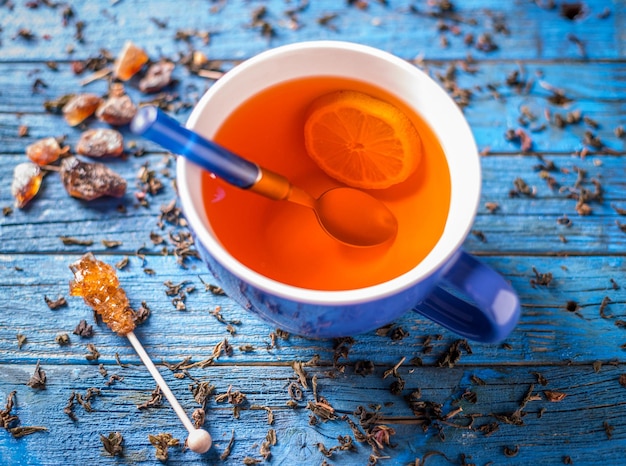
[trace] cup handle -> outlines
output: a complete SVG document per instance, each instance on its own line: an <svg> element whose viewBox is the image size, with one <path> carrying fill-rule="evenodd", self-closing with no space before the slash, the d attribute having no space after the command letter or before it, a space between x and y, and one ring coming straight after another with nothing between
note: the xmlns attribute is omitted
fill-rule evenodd
<svg viewBox="0 0 626 466"><path fill-rule="evenodd" d="M488 343L498 342L506 338L516 326L520 316L520 307L519 298L509 283L497 272L479 261L473 256L460 250L458 257L443 277L443 284L450 286L477 304L475 305L437 286L427 298L416 306L413 310L448 329L471 340Z"/></svg>

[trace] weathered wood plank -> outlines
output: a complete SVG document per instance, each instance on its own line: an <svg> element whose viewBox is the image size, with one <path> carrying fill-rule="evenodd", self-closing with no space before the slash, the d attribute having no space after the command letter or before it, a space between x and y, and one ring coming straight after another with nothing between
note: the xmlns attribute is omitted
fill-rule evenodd
<svg viewBox="0 0 626 466"><path fill-rule="evenodd" d="M623 169L623 156L614 156L581 158L548 155L543 162L535 156L490 156L482 158L483 188L481 204L474 228L485 236L470 235L466 243L467 249L480 254L509 252L518 253L548 254L622 253L626 244L626 234L617 226L626 222L615 210L626 208L626 174ZM150 233L159 234L171 250L168 234L175 228L166 223L162 226L158 224L161 207L176 199L172 184L174 173L173 158L161 154L154 154L141 157L130 156L127 160L106 160L107 164L124 176L128 183L127 193L123 199L104 199L86 202L68 197L56 173L47 174L41 192L25 210L15 209L11 214L0 218L1 252L32 252L81 251L81 247L62 245L59 236L70 236L93 242L93 251L107 251L101 240L118 240L122 242L117 251L133 253L140 248L148 252L160 252L163 244L153 244ZM593 178L602 181L602 202L590 202L591 215L581 217L576 210L577 201L568 197L577 193L578 168L586 171L581 187L594 191ZM148 207L139 206L134 194L141 189L136 176L144 165L153 171L164 187L156 196L148 195ZM10 179L14 167L27 158L23 155L0 155L0 171L6 179ZM515 189L514 181L522 178L535 195L511 197L510 192ZM556 169L549 174L559 186L550 187L537 166L552 161ZM0 190L0 206L13 206L10 191ZM496 203L498 207L493 214L486 208L486 203ZM569 220L569 226L562 224L565 215Z"/></svg>
<svg viewBox="0 0 626 466"><path fill-rule="evenodd" d="M476 72L469 73L457 70L456 84L461 88L473 93L465 112L480 149L498 153L512 153L520 151L520 142L506 138L507 130L523 129L532 137L532 151L573 153L585 147L585 132L590 131L610 150L624 153L626 140L618 138L614 133L617 128L625 125L626 110L622 97L625 91L626 67L621 63L526 64L519 79L523 82L521 91L506 84L508 76L519 69L519 65L487 62L475 64ZM61 117L44 113L44 102L56 99L63 95L80 92L91 92L101 95L105 94L107 82L100 80L81 88L80 83L86 76L74 76L64 63L58 71L49 70L41 63L0 66L0 85L4 97L0 102L0 127L3 133L3 152L18 153L35 140L42 137L68 135L69 139L77 138L81 129L71 129ZM177 84L170 89L178 95L177 104L180 108L176 118L185 122L192 107L212 82L179 69L176 73ZM581 113L581 121L563 128L556 126L555 119L575 110ZM428 63L427 68L431 75L444 84L448 64ZM571 101L566 105L555 105L548 100L553 96L552 88L561 89ZM136 103L148 102L155 97L142 94L131 85L126 88ZM20 125L30 128L27 137L18 137ZM33 83L39 79L48 87L39 87L33 92ZM595 79L605 82L603 86L590 85Z"/></svg>
<svg viewBox="0 0 626 466"><path fill-rule="evenodd" d="M562 90L572 102L559 108L569 110L580 102L588 106L598 102L621 101L626 90L626 66L622 61L598 62L562 62L540 61L508 62L475 59L464 68L461 64L469 63L465 60L409 60L437 80L445 83L445 75L453 66L455 83L461 88L471 90L473 95L471 102L478 104L496 95L504 101L520 96L528 100L532 98L542 98L548 108L559 109L558 105L549 105L548 98L553 96L552 88ZM87 91L103 95L107 90L108 81L104 79L89 80L94 76L89 70L77 75L72 71L71 62L58 62L55 69L48 68L43 57L42 61L25 63L0 63L0 86L3 98L0 102L0 113L44 113L44 102L68 94ZM175 84L170 88L176 91L183 102L194 102L211 84L213 80L190 73L179 63L174 72ZM128 92L139 102L148 100L153 96L137 92L137 84L133 79L126 86ZM229 60L214 63L225 72L241 62ZM602 86L590 85L596 81L603 82ZM512 73L517 73L517 80L513 80ZM176 62L177 57L166 57Z"/></svg>
<svg viewBox="0 0 626 466"><path fill-rule="evenodd" d="M623 257L493 257L482 259L504 275L518 292L523 306L523 315L519 326L507 340L507 346L476 344L474 353L463 357L467 364L495 364L546 363L568 360L589 364L598 359L623 359L626 340L623 305L626 301L626 284L622 282L626 263ZM257 363L273 363L297 359L307 360L318 354L323 361L330 362L334 356L334 341L306 339L292 335L288 340L278 339L274 348L270 336L274 328L246 312L228 298L206 292L202 281L212 284L212 278L199 262L191 262L189 270L180 268L173 257L149 256L144 260L131 256L128 267L118 273L134 308L145 302L152 312L150 320L136 331L154 358L177 362L190 355L196 362L209 358L215 346L226 337L234 349L233 356L220 359L222 364ZM72 276L68 268L76 254L50 256L40 255L0 256L0 293L8 297L0 303L0 361L14 363L33 363L39 359L53 363L89 364L85 358L88 343L92 343L100 350L102 362L113 363L115 352L135 363L137 359L127 341L109 331L104 325L95 326L95 335L91 338L81 338L71 333L82 318L94 325L92 312L80 298L69 297L68 283ZM350 352L352 360L365 359L380 364L394 363L404 356L408 358L419 357L427 364L435 364L456 337L411 311L394 323L410 334L397 342L375 332L357 336ZM177 311L173 301L179 295L167 296L166 280L176 285L184 282L186 311ZM50 310L44 298L55 300L62 295L69 304L56 310ZM233 335L226 325L210 314L218 305L225 322L235 322ZM549 285L538 285L534 270L552 275ZM54 340L61 332L70 335L71 346L60 346ZM118 263L122 255L99 256L111 264ZM430 352L424 345L425 338L438 334L444 337L432 340ZM25 335L29 341L18 350L17 333ZM157 272L151 276L144 272L144 265ZM239 348L249 345L255 350L249 353ZM386 350L371 353L371 349L382 347Z"/></svg>
<svg viewBox="0 0 626 466"><path fill-rule="evenodd" d="M193 49L204 51L222 69L276 45L311 39L351 40L388 50L427 69L436 80L456 64L455 84L472 93L465 113L484 156L481 206L473 229L464 246L509 279L523 300L523 320L504 345L474 345L451 370L436 365L457 337L410 312L394 323L409 333L401 341L371 332L342 343L347 355L336 349L337 342L291 337L272 341L270 326L249 315L228 298L205 292L203 283L212 281L201 262L191 259L184 270L150 238L151 231L164 236L166 249L173 249L167 234L176 227L157 225L160 206L173 200L172 168L154 146L140 142L149 154L124 161L107 161L130 182L125 198L84 203L68 197L54 174L48 175L43 191L28 209L0 217L0 408L12 390L18 391L15 411L23 425L46 425L50 430L17 440L0 428L0 463L9 465L104 464L158 464L147 434L167 431L182 439L186 434L167 406L139 412L135 406L149 399L154 383L126 340L97 325L93 338L81 338L71 332L82 318L93 324L92 311L78 298L68 297L69 263L89 249L112 264L129 255L129 266L118 273L134 307L145 301L153 315L136 332L156 362L200 361L211 356L215 345L227 338L234 350L205 369L189 369L190 376L215 384L217 394L239 389L248 396L239 420L233 420L231 405L208 400L208 426L216 447L204 458L173 448L169 464L241 464L246 457L261 458L259 448L269 428L276 428L278 439L269 462L279 464L366 464L372 448L357 441L357 451L338 451L329 459L319 452L318 441L328 448L338 445L338 435L355 435L343 419L310 425L307 404L315 396L309 387L295 410L287 407L289 384L298 379L290 364L319 357L319 366L306 366L310 388L316 375L317 391L340 414L358 422L355 408L380 406L384 424L396 429L382 464L405 465L427 457L427 464L563 464L569 457L574 464L622 464L626 438L624 380L626 235L617 208L626 209L625 142L614 134L615 127L626 126L625 12L622 1L587 0L581 19L567 20L546 2L454 1L455 12L438 14L436 2L370 1L363 11L354 2L234 1L187 1L181 9L163 0L125 0L117 2L70 2L74 16L63 26L63 4L53 9L40 2L0 2L0 175L6 182L0 193L0 207L13 204L7 185L14 166L24 160L24 147L40 137L65 135L73 147L81 130L69 128L61 117L43 113L43 101L81 90L106 93L106 80L79 87L86 74L73 76L70 61L96 56L102 47L115 54L130 37L154 58L175 58ZM420 388L422 401L439 403L444 417L459 407L463 410L424 432L403 397ZM181 122L211 81L192 76L178 66L173 90L179 94ZM147 207L136 206L136 174L145 162L166 185ZM581 187L594 191L593 178L602 182L602 202L590 202L591 216L576 214L577 168L587 170ZM77 423L62 412L72 391L84 392L91 386L103 389L89 413L76 406ZM490 435L477 429L516 409L531 386L539 399L527 402L521 427L499 421L499 429ZM98 435L120 430L125 438L125 458L111 459L103 450ZM161 369L188 412L197 407L189 390L190 378L177 379L161 364ZM186 283L186 311L177 311L163 283ZM488 53L463 43L467 34L490 34L498 48ZM25 385L39 360L48 376L48 388L39 392ZM587 130L600 139L611 154L573 157L588 145ZM546 120L576 110L590 120L558 129ZM533 139L530 152L521 156L520 140L507 140L505 132L522 127ZM406 383L399 396L390 393L394 375L382 376L404 357L408 359L396 370ZM538 153L556 164L552 189L538 168ZM261 25L251 27L252 15L263 7L274 37L263 36ZM509 197L516 178L523 178L535 195ZM92 246L63 246L60 234L94 241ZM354 372L357 361L373 361L374 374L362 376ZM97 368L101 361L109 373L125 377L109 386ZM562 106L550 102L554 87L573 101ZM102 354L97 362L86 361L87 343L93 343ZM68 305L52 311L44 300L66 296ZM234 429L236 441L229 459L219 460ZM253 403L273 409L275 423L267 425L267 411L249 409ZM219 307L235 333L209 313ZM200 33L186 41L173 38L182 29ZM54 341L60 333L69 333L72 344L63 347ZM567 395L561 402L549 402L546 389ZM536 284L537 274L552 273L549 286ZM521 71L519 86L505 83L515 70ZM129 84L128 89L136 102L149 100ZM74 38L78 21L84 21L83 42ZM106 249L103 240L120 239L122 246ZM538 118L524 124L519 117L528 110ZM30 127L27 137L17 137L20 124ZM123 368L115 364L115 354L131 366ZM58 62L58 72L47 67L48 59ZM569 227L556 221L566 216L573 222ZM294 19L284 14L289 8L298 10ZM489 202L499 204L492 214L485 204ZM17 333L27 336L19 350ZM465 70L468 53L476 60ZM504 450L520 450L511 458ZM202 31L211 38L203 44ZM434 450L446 456L428 456Z"/></svg>
<svg viewBox="0 0 626 466"><path fill-rule="evenodd" d="M267 2L226 2L213 5L197 0L186 2L186 8L172 9L167 1L126 0L113 5L103 5L93 2L80 2L72 5L74 15L64 27L62 17L63 9L36 8L31 10L19 3L13 9L3 8L0 24L4 31L2 52L5 61L35 60L42 58L41 47L45 47L48 59L67 59L69 46L72 58L84 58L96 53L103 46L102 37L107 37L106 48L119 51L127 38L142 38L147 49L154 54L171 54L187 50L187 43L173 40L178 30L209 32L209 45L202 45L202 38L193 38L194 45L207 49L213 58L228 59L245 58L271 47L302 40L325 39L339 39L370 44L410 59L421 54L429 58L463 58L468 52L496 59L612 59L625 57L620 33L625 18L619 2L608 5L601 0L587 1L585 13L573 21L560 16L558 9L544 9L533 3L504 4L494 0L455 2L455 12L442 14L437 8L406 1L373 2L365 9L359 9L344 2L301 2L295 4L278 0ZM481 34L491 34L496 48L464 45L466 34L472 34L476 45ZM16 35L22 29L31 30L36 36L29 40ZM75 40L77 21L84 21L81 41ZM265 15L258 22L253 19L260 6L265 7ZM583 51L568 37L568 32L584 44ZM296 16L287 16L286 10L296 10ZM448 26L449 31L442 31L441 23Z"/></svg>
<svg viewBox="0 0 626 466"><path fill-rule="evenodd" d="M273 367L271 374L264 368L243 365L190 370L190 376L215 385L215 395L208 398L206 427L213 436L215 446L203 457L172 447L168 464L240 464L246 456L260 458L259 447L270 427L277 432L277 444L271 447L272 461L281 464L319 464L324 459L316 444L321 443L327 448L338 445L337 436L355 436L342 415L359 424L359 416L354 413L360 405L368 411L378 406L382 424L396 430L390 439L394 447L386 447L380 452L387 458L383 464L404 465L424 457L431 451L441 451L454 463L463 454L478 465L489 462L522 464L535 463L560 464L564 456L570 456L575 464L619 464L626 439L626 407L614 395L625 389L618 384L624 368L604 365L597 374L591 367L570 366L482 367L458 366L452 369L399 367L398 374L406 384L400 395L391 395L389 387L395 377L382 378L386 368L377 368L373 374L356 378L349 367L344 374L331 368L305 367L309 386L294 410L285 405L290 399L288 386L298 379L291 367ZM41 366L47 373L47 390L35 390L25 386L35 366L3 364L0 374L0 398L4 400L10 391L17 390L15 412L23 425L44 425L50 429L18 440L0 430L0 459L6 465L80 463L117 464L117 460L106 454L98 436L118 431L125 437L123 461L135 464L155 464L154 448L148 442L148 434L167 432L184 441L186 433L167 405L140 411L135 406L149 400L154 383L143 366L121 367L107 364L108 376L116 374L124 378L107 387L97 367ZM421 389L421 401L440 404L443 417L461 407L460 412L446 419L433 419L433 425L425 432L403 397ZM316 377L317 391L334 408L338 419L309 425L310 410L305 408L313 399L312 377ZM78 421L72 422L63 410L72 391L84 394L89 387L101 388L101 394L92 400L93 413L78 406L73 409ZM169 370L161 369L186 411L191 413L198 406L189 389L192 379L175 379ZM356 451L336 451L329 461L333 464L366 464L372 448L355 440ZM216 402L214 396L224 394L230 385L247 396L237 421L229 404ZM538 398L528 402L522 411L522 426L510 425L496 419L493 414L509 415L519 408L521 400L529 391ZM217 459L225 450L234 429L235 442L228 460L222 462ZM567 395L561 402L550 402L545 393L549 390ZM494 421L500 427L489 436L478 429ZM269 426L266 409L250 410L253 405L272 409L275 421ZM431 457L427 464L450 464L441 457ZM520 451L509 460L503 451L507 448ZM474 415L473 429L461 427L470 424ZM604 423L612 429L608 437Z"/></svg>

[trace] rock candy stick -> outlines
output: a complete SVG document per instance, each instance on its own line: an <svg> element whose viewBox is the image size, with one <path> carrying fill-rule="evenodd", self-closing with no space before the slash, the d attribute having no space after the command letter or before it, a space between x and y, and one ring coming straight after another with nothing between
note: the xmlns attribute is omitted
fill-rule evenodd
<svg viewBox="0 0 626 466"><path fill-rule="evenodd" d="M125 292L120 286L119 280L113 267L99 260L91 253L88 253L69 266L75 277L70 283L70 295L75 296L82 296L86 303L94 309L102 318L109 328L120 335L126 336L148 370L155 380L173 409L189 433L187 444L190 449L197 453L204 453L210 449L212 442L211 436L206 430L195 428L171 390L152 361L133 331L135 327L134 315Z"/></svg>

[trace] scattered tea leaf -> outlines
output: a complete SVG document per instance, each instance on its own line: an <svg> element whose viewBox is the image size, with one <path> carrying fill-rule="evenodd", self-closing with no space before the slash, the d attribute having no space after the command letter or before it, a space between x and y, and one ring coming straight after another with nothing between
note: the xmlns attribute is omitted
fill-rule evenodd
<svg viewBox="0 0 626 466"><path fill-rule="evenodd" d="M91 240L82 240L77 238L65 236L61 236L59 237L64 245L74 245L89 246L93 245L93 241Z"/></svg>
<svg viewBox="0 0 626 466"><path fill-rule="evenodd" d="M99 359L100 355L99 351L97 349L94 344L90 343L87 346L88 354L84 357L89 361L96 361Z"/></svg>
<svg viewBox="0 0 626 466"><path fill-rule="evenodd" d="M202 381L189 385L189 388L192 393L195 400L201 406L203 410L206 409L206 405L210 396L215 392L216 387L208 382Z"/></svg>
<svg viewBox="0 0 626 466"><path fill-rule="evenodd" d="M61 307L67 306L67 302L65 298L62 296L54 300L51 299L46 296L44 296L44 300L48 306L51 310L55 310Z"/></svg>
<svg viewBox="0 0 626 466"><path fill-rule="evenodd" d="M49 430L43 426L20 426L8 429L12 436L17 439L21 438L25 436L30 435L36 432L45 431Z"/></svg>
<svg viewBox="0 0 626 466"><path fill-rule="evenodd" d="M155 435L148 435L148 438L151 444L155 447L156 451L155 455L158 460L164 462L168 461L168 449L171 447L175 447L180 446L179 439L174 438L171 434L167 433L162 433Z"/></svg>
<svg viewBox="0 0 626 466"><path fill-rule="evenodd" d="M530 372L537 377L537 381L540 385L545 386L548 384L548 380L540 373L535 371Z"/></svg>
<svg viewBox="0 0 626 466"><path fill-rule="evenodd" d="M136 406L140 410L160 406L162 403L163 396L160 388L157 384L155 388L151 393L151 396L149 400L144 403Z"/></svg>
<svg viewBox="0 0 626 466"><path fill-rule="evenodd" d="M366 376L371 374L375 371L375 366L373 362L368 360L360 360L355 362L354 367L354 371L356 375Z"/></svg>
<svg viewBox="0 0 626 466"><path fill-rule="evenodd" d="M122 270L128 266L129 262L129 258L128 256L124 256L121 260L116 263L115 266L118 270Z"/></svg>
<svg viewBox="0 0 626 466"><path fill-rule="evenodd" d="M549 286L553 278L553 274L549 272L543 273L538 272L535 267L531 267L536 278L530 279L530 283L533 288L536 286Z"/></svg>
<svg viewBox="0 0 626 466"><path fill-rule="evenodd" d="M567 395L566 393L554 391L546 390L543 392L546 397L547 400L551 402L559 402L563 400Z"/></svg>
<svg viewBox="0 0 626 466"><path fill-rule="evenodd" d="M462 354L460 350L464 350L468 354L472 354L472 350L468 342L464 339L460 339L452 343L447 350L439 359L437 363L438 367L445 367L452 368L460 359Z"/></svg>
<svg viewBox="0 0 626 466"><path fill-rule="evenodd" d="M232 450L233 444L234 446L235 436L234 430L233 428L231 435L231 437L225 449L220 456L220 460L225 461L229 456Z"/></svg>
<svg viewBox="0 0 626 466"><path fill-rule="evenodd" d="M88 324L87 323L83 318L75 328L73 332L76 336L77 335L81 337L88 338L92 337L94 333L93 326Z"/></svg>
<svg viewBox="0 0 626 466"><path fill-rule="evenodd" d="M16 335L17 341L18 350L21 349L24 344L26 344L27 340L27 337L23 334L19 333Z"/></svg>
<svg viewBox="0 0 626 466"><path fill-rule="evenodd" d="M122 456L123 449L122 447L124 440L122 434L119 432L112 432L105 436L100 433L100 439L106 452L112 456Z"/></svg>
<svg viewBox="0 0 626 466"><path fill-rule="evenodd" d="M40 362L38 361L35 367L33 374L27 383L28 386L35 389L46 389L46 373L42 370L40 366Z"/></svg>

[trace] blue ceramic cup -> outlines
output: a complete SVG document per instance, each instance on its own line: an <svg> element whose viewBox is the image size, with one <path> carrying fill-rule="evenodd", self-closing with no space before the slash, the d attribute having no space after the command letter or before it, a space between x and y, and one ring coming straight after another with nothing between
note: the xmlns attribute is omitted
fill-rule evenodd
<svg viewBox="0 0 626 466"><path fill-rule="evenodd" d="M227 116L246 100L268 87L290 80L314 76L332 76L360 80L384 89L394 95L426 120L438 138L446 155L451 179L451 199L446 225L440 239L430 253L410 271L388 281L364 288L341 291L324 291L300 288L265 277L240 262L224 248L214 233L203 204L201 169L180 156L177 163L177 183L182 207L196 241L196 245L208 268L229 297L260 318L288 332L314 338L342 337L370 331L393 321L411 309L468 339L485 342L497 342L507 337L519 320L520 306L516 293L502 276L462 250L462 245L473 224L480 197L481 180L480 161L473 135L459 108L443 89L424 73L404 60L377 49L352 43L331 41L312 41L283 46L262 53L242 63L227 73L208 90L191 114L186 126L210 140Z"/></svg>

